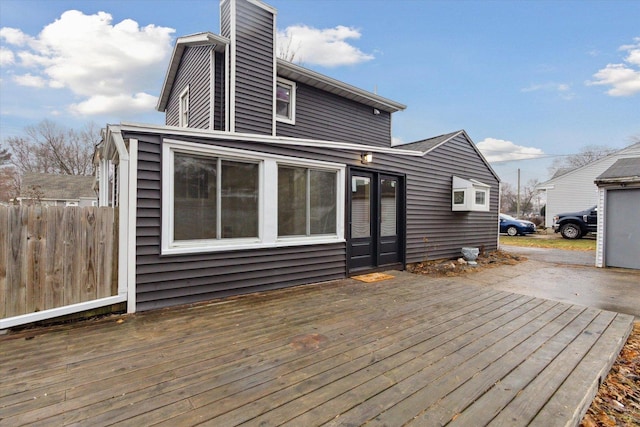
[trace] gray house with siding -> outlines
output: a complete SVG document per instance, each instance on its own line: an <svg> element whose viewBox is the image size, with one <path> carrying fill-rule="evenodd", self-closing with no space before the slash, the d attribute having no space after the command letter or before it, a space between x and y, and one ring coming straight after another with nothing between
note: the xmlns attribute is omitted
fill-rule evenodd
<svg viewBox="0 0 640 427"><path fill-rule="evenodd" d="M124 123L106 127L97 157L101 204L120 209L120 280L127 281L129 312L342 278L371 271L404 268L408 264L430 259L458 257L462 246L481 246L490 251L497 249L499 179L464 130L399 146L391 146L392 115L406 106L280 59L275 56L276 10L258 0L221 0L221 35L206 32L178 38L156 108L166 113L166 126Z"/></svg>

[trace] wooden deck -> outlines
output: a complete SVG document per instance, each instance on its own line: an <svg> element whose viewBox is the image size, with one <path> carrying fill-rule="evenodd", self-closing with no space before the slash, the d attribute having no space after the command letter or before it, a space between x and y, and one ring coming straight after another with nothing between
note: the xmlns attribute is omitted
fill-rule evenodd
<svg viewBox="0 0 640 427"><path fill-rule="evenodd" d="M78 425L183 426L200 424L214 426L324 425L349 426L365 424L373 426L489 425L576 425L595 393L600 378L605 376L631 329L633 317L624 315L466 285L462 279L428 279L402 272L392 272L396 278L367 284L350 279L229 299L193 306L22 332L0 336L0 425Z"/></svg>

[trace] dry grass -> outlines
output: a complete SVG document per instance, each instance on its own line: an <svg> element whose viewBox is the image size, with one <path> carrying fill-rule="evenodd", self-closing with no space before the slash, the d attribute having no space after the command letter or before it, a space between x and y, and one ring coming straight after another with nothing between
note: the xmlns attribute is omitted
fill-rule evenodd
<svg viewBox="0 0 640 427"><path fill-rule="evenodd" d="M580 239L571 240L565 239L558 235L552 236L554 235L534 235L530 236L500 236L500 244L527 247L550 248L559 249L585 251L591 251L596 249L596 239L592 237L588 237Z"/></svg>

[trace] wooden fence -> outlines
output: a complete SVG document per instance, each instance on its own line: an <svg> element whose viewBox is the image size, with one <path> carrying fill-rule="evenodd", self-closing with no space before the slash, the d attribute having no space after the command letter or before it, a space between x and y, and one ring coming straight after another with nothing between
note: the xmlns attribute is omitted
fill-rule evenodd
<svg viewBox="0 0 640 427"><path fill-rule="evenodd" d="M51 207L37 206L0 206L0 319L53 309L117 295L118 249L118 221L116 209L103 207Z"/></svg>

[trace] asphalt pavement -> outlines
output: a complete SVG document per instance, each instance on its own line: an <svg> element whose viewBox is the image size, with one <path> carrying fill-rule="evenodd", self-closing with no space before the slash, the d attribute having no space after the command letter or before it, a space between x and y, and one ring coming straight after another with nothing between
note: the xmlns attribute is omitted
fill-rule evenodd
<svg viewBox="0 0 640 427"><path fill-rule="evenodd" d="M574 304L634 315L640 321L640 270L617 268L595 268L595 251L575 251L556 249L532 248L501 245L502 250L525 256L528 260L515 265L479 271L466 277L470 282L506 291Z"/></svg>

